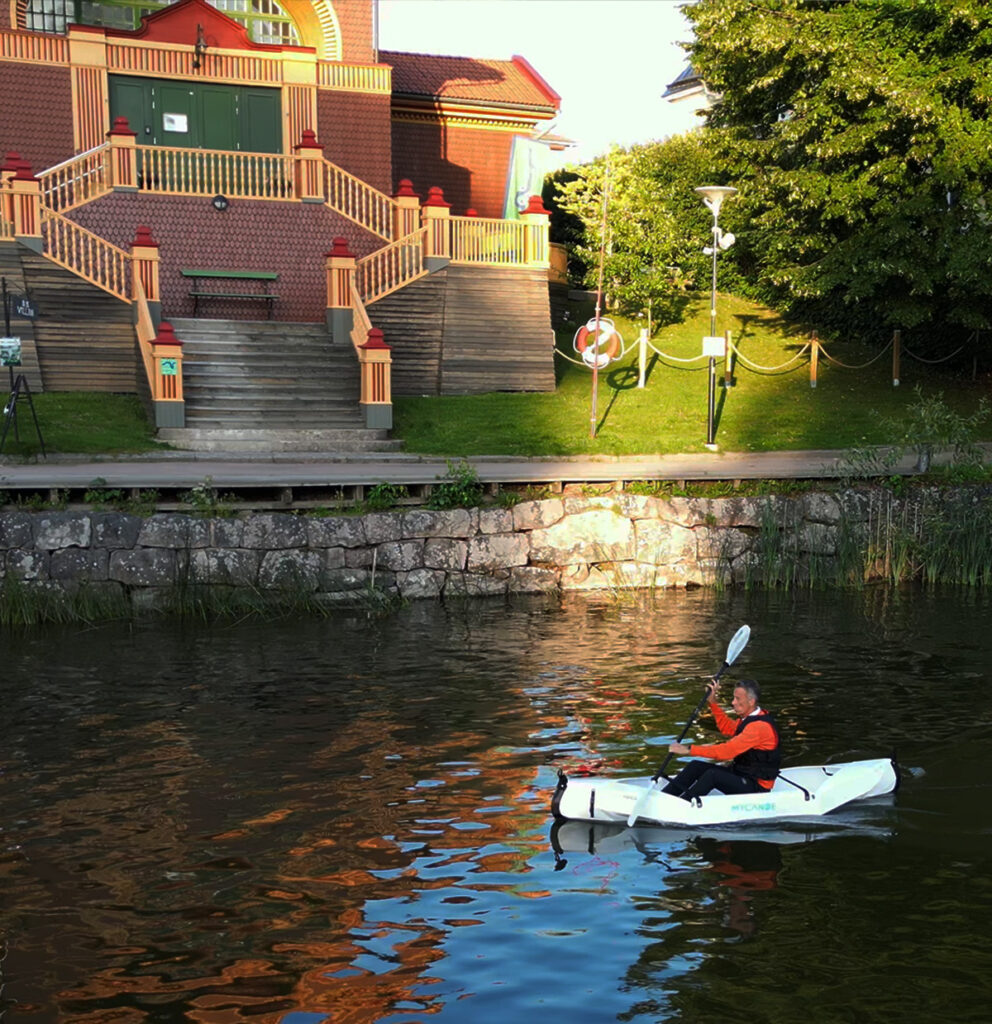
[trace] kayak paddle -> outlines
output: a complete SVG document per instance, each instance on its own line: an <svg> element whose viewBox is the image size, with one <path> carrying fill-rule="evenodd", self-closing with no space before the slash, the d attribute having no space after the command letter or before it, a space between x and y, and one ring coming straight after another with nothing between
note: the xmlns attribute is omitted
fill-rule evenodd
<svg viewBox="0 0 992 1024"><path fill-rule="evenodd" d="M709 698L712 685L716 683L727 669L731 666L746 646L750 637L750 627L744 624L735 634L729 643L725 659L720 669L713 678L712 684L708 684L701 699L687 721L676 743L681 744L693 722ZM644 793L638 800L627 819L627 827L632 827L647 805L656 782L662 775L673 754L669 751L664 761Z"/></svg>

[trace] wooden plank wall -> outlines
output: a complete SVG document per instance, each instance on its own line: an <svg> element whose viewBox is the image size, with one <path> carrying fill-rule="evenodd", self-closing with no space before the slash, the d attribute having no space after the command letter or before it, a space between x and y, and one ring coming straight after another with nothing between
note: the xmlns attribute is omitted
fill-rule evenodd
<svg viewBox="0 0 992 1024"><path fill-rule="evenodd" d="M447 270L420 279L370 305L367 310L373 326L383 331L385 342L392 347L392 394L401 396L437 395L440 390L440 357L443 332Z"/></svg>
<svg viewBox="0 0 992 1024"><path fill-rule="evenodd" d="M22 248L21 260L26 286L39 307L39 316L35 323L35 337L43 384L47 391L95 391L135 393L138 369L131 307L32 251Z"/></svg>
<svg viewBox="0 0 992 1024"><path fill-rule="evenodd" d="M450 266L369 306L369 315L373 325L383 330L386 342L393 348L393 394L399 395L471 394L492 391L551 391L555 386L548 286L546 271L511 268Z"/></svg>
<svg viewBox="0 0 992 1024"><path fill-rule="evenodd" d="M491 391L552 391L555 385L553 345L547 275L546 270L449 266L442 345L441 394L470 394Z"/></svg>
<svg viewBox="0 0 992 1024"><path fill-rule="evenodd" d="M33 321L12 317L10 327L12 336L21 337L22 357L22 365L14 370L14 375L23 373L33 394L39 394L44 388L37 354ZM20 253L28 251L16 241L0 242L0 277L4 277L9 293L19 296L27 294L21 263ZM0 391L5 391L10 383L10 370L0 367ZM0 335L5 327L1 309L0 312Z"/></svg>

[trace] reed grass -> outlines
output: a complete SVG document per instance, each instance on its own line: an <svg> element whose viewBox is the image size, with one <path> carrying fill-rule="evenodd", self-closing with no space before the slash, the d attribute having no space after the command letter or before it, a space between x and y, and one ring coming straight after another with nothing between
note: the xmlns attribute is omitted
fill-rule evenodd
<svg viewBox="0 0 992 1024"><path fill-rule="evenodd" d="M783 508L769 501L763 508L753 543L738 579L745 589L798 589L861 588L870 584L902 585L915 582L928 587L951 584L980 588L992 584L992 492L964 490L957 499L934 501L932 493L923 488L903 496L883 487L866 492L867 507L864 521L841 520L835 533L836 548L833 554L802 550L802 533L796 505L790 503ZM722 588L733 584L730 557L725 557L717 581Z"/></svg>

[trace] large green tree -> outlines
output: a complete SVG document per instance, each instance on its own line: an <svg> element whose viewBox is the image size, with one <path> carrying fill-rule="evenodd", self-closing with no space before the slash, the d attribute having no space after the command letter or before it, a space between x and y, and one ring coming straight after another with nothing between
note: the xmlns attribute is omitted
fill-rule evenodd
<svg viewBox="0 0 992 1024"><path fill-rule="evenodd" d="M992 5L986 0L699 0L685 9L697 37L689 50L695 68L719 98L708 117L710 143L720 151L727 180L742 189L737 204L741 256L749 255L764 297L778 306L884 336L897 326L940 348L992 323L992 47Z"/></svg>
<svg viewBox="0 0 992 1024"><path fill-rule="evenodd" d="M645 310L650 301L655 319L660 323L679 319L689 291L708 286L710 261L701 250L709 242L712 219L693 189L698 185L710 183L715 173L714 155L698 131L659 142L615 150L557 177L555 203L568 217L567 224L583 226L581 233L572 229L567 240L584 270L587 287L597 286L601 248L605 248L604 289L608 294L611 306L633 314ZM728 273L721 269L720 284L724 289L742 284L729 260L724 262ZM604 193L607 197L605 239L603 233ZM553 214L552 231L557 223Z"/></svg>

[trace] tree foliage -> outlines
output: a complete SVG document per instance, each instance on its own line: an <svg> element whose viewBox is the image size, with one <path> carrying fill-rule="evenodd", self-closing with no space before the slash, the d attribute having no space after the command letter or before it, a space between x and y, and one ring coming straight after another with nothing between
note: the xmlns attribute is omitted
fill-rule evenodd
<svg viewBox="0 0 992 1024"><path fill-rule="evenodd" d="M698 132L655 143L614 150L591 163L557 176L555 199L561 232L570 226L567 241L584 270L586 287L597 286L602 240L604 190L608 189L603 289L609 294L611 307L627 313L642 312L651 301L653 317L661 324L679 319L689 291L708 285L710 263L701 248L709 242L712 219L693 189L700 184L711 183L715 173L712 157ZM727 277L721 267L721 287L742 285L731 261L726 262Z"/></svg>
<svg viewBox="0 0 992 1024"><path fill-rule="evenodd" d="M779 308L813 314L821 322L887 334L896 326L936 344L992 325L992 119L992 6L985 0L701 0L684 8L697 36L689 51L695 68L720 98L708 116L708 136L720 155L725 178L742 190L736 202L741 265L750 269L763 297Z"/></svg>

